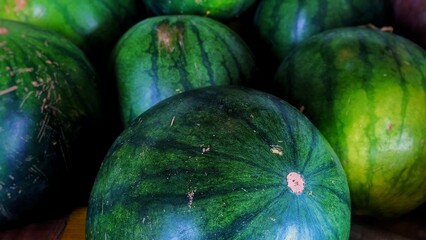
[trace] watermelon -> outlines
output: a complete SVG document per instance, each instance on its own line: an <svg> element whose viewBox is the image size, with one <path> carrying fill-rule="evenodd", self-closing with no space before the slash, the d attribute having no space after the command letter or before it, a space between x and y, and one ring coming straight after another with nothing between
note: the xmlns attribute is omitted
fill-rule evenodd
<svg viewBox="0 0 426 240"><path fill-rule="evenodd" d="M158 102L173 95L190 89L213 85L248 84L256 71L255 61L251 51L245 42L238 35L225 25L213 19L192 15L171 15L152 17L141 21L124 34L114 49L111 60L112 75L118 90L119 106L123 123L126 127L132 120Z"/></svg>
<svg viewBox="0 0 426 240"><path fill-rule="evenodd" d="M142 0L143 2L150 11L157 15L189 14L199 15L202 16L207 16L219 20L228 20L236 18L243 13L251 6L255 3L255 0L235 0L231 1L213 0L206 1L198 0L183 0L179 1L159 0Z"/></svg>
<svg viewBox="0 0 426 240"><path fill-rule="evenodd" d="M0 18L21 21L33 24L59 33L68 38L87 53L92 58L102 55L101 59L109 54L108 49L111 49L120 36L132 25L140 18L140 11L138 6L134 0L98 0L94 1L82 0L60 0L55 1L47 0L2 0L0 4Z"/></svg>
<svg viewBox="0 0 426 240"><path fill-rule="evenodd" d="M101 118L99 97L97 89L95 72L82 51L70 41L52 32L27 24L6 20L0 20L0 228L6 228L16 224L50 216L56 209L60 210L67 205L71 205L70 199L76 200L78 195L85 191L88 198L90 182L85 182L88 172L78 170L80 165L88 169L95 155L95 130Z"/></svg>
<svg viewBox="0 0 426 240"><path fill-rule="evenodd" d="M269 94L240 86L211 86L187 91L165 99L142 114L118 137L106 156L98 173L89 201L86 223L86 239L93 239L332 239L348 239L351 213L349 191L345 175L338 158L323 136L298 110L280 99Z"/></svg>
<svg viewBox="0 0 426 240"><path fill-rule="evenodd" d="M292 49L304 40L319 32L338 27L371 24L381 26L386 23L387 17L387 0L363 0L349 1L321 0L300 1L298 0L263 0L257 7L254 18L254 26L258 33L260 50L270 61L275 62L279 65Z"/></svg>
<svg viewBox="0 0 426 240"><path fill-rule="evenodd" d="M282 64L276 74L274 87L277 94L298 108L303 109L304 114L314 123L325 136L336 152L344 167L350 187L354 213L379 217L394 217L409 212L426 201L426 184L424 171L426 167L426 52L411 41L391 33L363 27L348 27L328 31L317 35L300 44Z"/></svg>

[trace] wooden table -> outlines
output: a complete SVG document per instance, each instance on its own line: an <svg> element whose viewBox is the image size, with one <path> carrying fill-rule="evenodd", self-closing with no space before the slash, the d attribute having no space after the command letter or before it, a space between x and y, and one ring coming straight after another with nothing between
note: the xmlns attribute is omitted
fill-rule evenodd
<svg viewBox="0 0 426 240"><path fill-rule="evenodd" d="M354 217L352 221L350 240L391 240L426 239L426 204L413 212L405 216L396 219L379 221L374 219ZM87 208L83 206L75 209L70 213L56 219L49 220L41 223L34 223L18 229L13 229L6 231L0 233L0 240L85 240L85 221Z"/></svg>
<svg viewBox="0 0 426 240"><path fill-rule="evenodd" d="M87 209L86 207L81 207L76 209L69 215L68 221L64 229L64 231L61 237L61 240L76 240L85 239L85 221Z"/></svg>
<svg viewBox="0 0 426 240"><path fill-rule="evenodd" d="M86 207L78 207L71 212L62 216L52 219L47 220L40 222L30 224L17 228L15 228L0 232L0 240L85 240L85 227Z"/></svg>

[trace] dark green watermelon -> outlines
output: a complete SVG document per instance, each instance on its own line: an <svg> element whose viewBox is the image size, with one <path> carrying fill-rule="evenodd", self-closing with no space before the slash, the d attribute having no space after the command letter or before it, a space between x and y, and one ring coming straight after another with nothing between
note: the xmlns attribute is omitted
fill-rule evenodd
<svg viewBox="0 0 426 240"><path fill-rule="evenodd" d="M110 149L98 173L89 201L86 225L86 239L93 239L332 239L348 239L350 223L350 198L346 177L339 161L331 147L314 126L297 110L283 101L269 94L236 86L216 86L187 91L169 98L151 108L138 117L117 139Z"/></svg>
<svg viewBox="0 0 426 240"><path fill-rule="evenodd" d="M111 60L112 75L117 83L119 103L123 122L125 126L140 114L148 109L159 101L178 93L191 89L213 85L243 84L248 83L255 73L256 69L255 61L251 51L243 40L238 35L225 25L215 20L205 17L189 15L175 15L171 16L159 16L146 19L131 28L121 39L114 50Z"/></svg>
<svg viewBox="0 0 426 240"><path fill-rule="evenodd" d="M294 47L304 40L322 31L339 27L372 24L380 26L386 23L387 17L388 1L384 0L349 0L345 1L327 0L309 0L304 1L298 0L262 0L257 8L254 19L254 26L258 33L260 50L266 59L270 59L267 64L277 62L277 66L281 62Z"/></svg>
<svg viewBox="0 0 426 240"><path fill-rule="evenodd" d="M317 35L304 42L292 52L277 72L275 89L277 94L299 108L303 109L304 114L315 124L328 140L341 160L349 181L354 212L358 214L367 214L379 217L389 217L407 213L426 201L426 182L425 178L426 160L426 52L410 41L394 34L368 28L352 27L332 30Z"/></svg>
<svg viewBox="0 0 426 240"><path fill-rule="evenodd" d="M191 14L210 17L215 19L222 20L227 20L235 18L246 11L247 9L255 3L255 0L235 0L231 1L213 0L206 1L198 0L182 0L178 1L160 0L142 0L149 10L158 15L185 14Z"/></svg>
<svg viewBox="0 0 426 240"><path fill-rule="evenodd" d="M88 193L85 171L79 172L78 166L88 168L96 150L94 129L100 122L100 102L95 81L96 76L94 70L80 49L68 40L55 34L30 25L6 20L0 20L0 228L8 227L16 223L48 216L56 209L72 204L67 201L84 192ZM83 145L88 145L91 152L86 152Z"/></svg>

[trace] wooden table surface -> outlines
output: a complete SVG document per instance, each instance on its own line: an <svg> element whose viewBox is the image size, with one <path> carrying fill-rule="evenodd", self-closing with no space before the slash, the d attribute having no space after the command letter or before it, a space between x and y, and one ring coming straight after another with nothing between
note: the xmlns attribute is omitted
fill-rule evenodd
<svg viewBox="0 0 426 240"><path fill-rule="evenodd" d="M352 221L350 240L406 240L413 239L426 240L426 203L422 207L412 213L397 219L381 221L370 219L355 217ZM0 240L85 240L85 221L87 208L85 206L76 208L67 215L40 223L30 224L21 228L0 232Z"/></svg>
<svg viewBox="0 0 426 240"><path fill-rule="evenodd" d="M76 209L71 213L69 217L63 233L61 237L61 240L81 240L85 239L85 221L87 209L86 207L81 207Z"/></svg>

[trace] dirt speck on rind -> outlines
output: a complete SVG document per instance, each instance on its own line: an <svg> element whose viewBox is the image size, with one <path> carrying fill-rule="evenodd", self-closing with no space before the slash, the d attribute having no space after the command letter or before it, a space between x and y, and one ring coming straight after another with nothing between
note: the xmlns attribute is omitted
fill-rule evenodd
<svg viewBox="0 0 426 240"><path fill-rule="evenodd" d="M283 148L281 146L277 145L271 145L270 151L274 154L281 156L283 156L284 152L283 153Z"/></svg>
<svg viewBox="0 0 426 240"><path fill-rule="evenodd" d="M201 147L201 153L203 154L207 153L211 150L210 146L206 146L203 144L199 146Z"/></svg>
<svg viewBox="0 0 426 240"><path fill-rule="evenodd" d="M188 201L188 207L190 207L191 209L193 202L196 190L194 189L195 190L191 190L187 193Z"/></svg>
<svg viewBox="0 0 426 240"><path fill-rule="evenodd" d="M14 91L18 89L19 88L15 85L13 86L12 86L6 89L2 90L0 90L0 96L1 96Z"/></svg>
<svg viewBox="0 0 426 240"><path fill-rule="evenodd" d="M170 123L169 127L172 127L174 123L175 119L175 116L173 116Z"/></svg>

